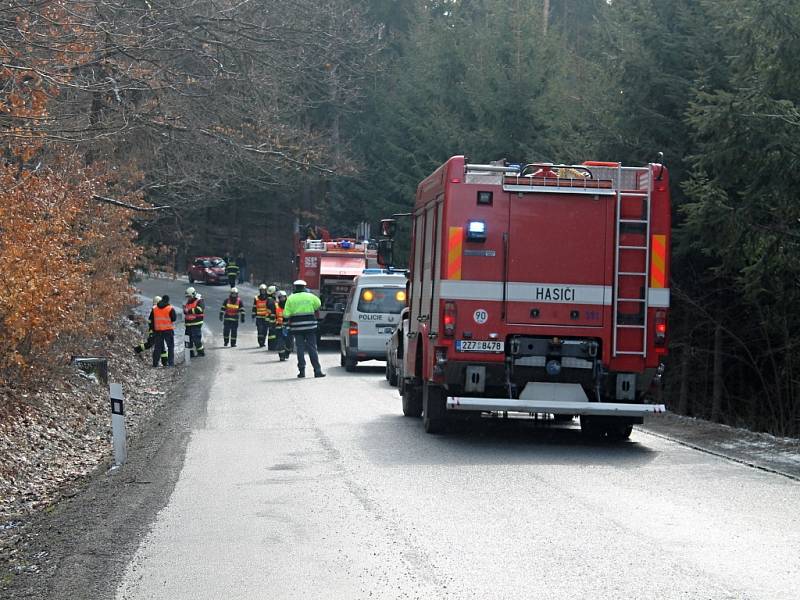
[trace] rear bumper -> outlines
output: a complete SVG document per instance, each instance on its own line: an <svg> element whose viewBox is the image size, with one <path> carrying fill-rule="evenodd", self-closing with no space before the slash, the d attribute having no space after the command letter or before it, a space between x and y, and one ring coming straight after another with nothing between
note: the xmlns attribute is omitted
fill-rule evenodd
<svg viewBox="0 0 800 600"><path fill-rule="evenodd" d="M501 412L546 413L555 414L639 417L649 414L665 413L666 409L663 404L635 404L577 401L565 401L493 398L465 397L447 397L447 406L449 410L460 411Z"/></svg>
<svg viewBox="0 0 800 600"><path fill-rule="evenodd" d="M350 348L346 351L349 358L359 361L372 360L387 361L386 351L374 351Z"/></svg>
<svg viewBox="0 0 800 600"><path fill-rule="evenodd" d="M328 311L320 311L320 318L318 322L318 329L321 335L340 335L343 317L343 313Z"/></svg>

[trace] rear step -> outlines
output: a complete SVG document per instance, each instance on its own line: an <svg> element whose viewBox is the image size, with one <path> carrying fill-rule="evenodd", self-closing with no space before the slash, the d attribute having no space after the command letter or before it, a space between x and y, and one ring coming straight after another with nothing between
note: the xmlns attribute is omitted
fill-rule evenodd
<svg viewBox="0 0 800 600"><path fill-rule="evenodd" d="M664 404L634 404L599 402L573 401L520 400L501 398L455 397L447 397L447 409L456 411L509 412L604 416L639 417L649 414L654 414L667 412Z"/></svg>

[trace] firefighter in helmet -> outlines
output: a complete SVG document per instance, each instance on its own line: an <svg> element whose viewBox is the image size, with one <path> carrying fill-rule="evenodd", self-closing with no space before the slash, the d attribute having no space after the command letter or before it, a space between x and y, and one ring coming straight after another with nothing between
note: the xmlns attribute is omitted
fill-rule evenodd
<svg viewBox="0 0 800 600"><path fill-rule="evenodd" d="M205 355L202 339L202 328L204 320L205 303L201 296L194 287L188 287L185 293L186 301L183 307L185 334L186 338L185 343L185 347L189 348L191 357L197 356L201 357Z"/></svg>
<svg viewBox="0 0 800 600"><path fill-rule="evenodd" d="M276 347L278 351L279 359L283 361L287 360L291 352L292 346L292 339L289 333L288 323L284 320L284 313L287 297L287 293L281 289L276 295L276 304L275 311L276 323L275 327Z"/></svg>
<svg viewBox="0 0 800 600"><path fill-rule="evenodd" d="M277 300L276 298L277 288L274 284L267 287L267 294L269 299L268 312L266 323L268 328L267 343L267 350L276 350L276 315L275 311Z"/></svg>
<svg viewBox="0 0 800 600"><path fill-rule="evenodd" d="M266 284L259 285L259 293L254 297L251 314L251 319L255 321L257 329L257 338L259 347L264 347L266 343L269 332L269 326L268 319L272 311L274 311L274 300L268 295L268 288Z"/></svg>
<svg viewBox="0 0 800 600"><path fill-rule="evenodd" d="M155 341L155 337L153 329L152 319L148 319L148 329L146 341L140 343L134 347L134 351L137 355L153 347ZM162 345L160 357L162 366L167 366L168 355L166 349ZM161 300L161 296L153 296L153 307L154 309Z"/></svg>
<svg viewBox="0 0 800 600"><path fill-rule="evenodd" d="M229 285L232 289L235 287L239 276L240 268L235 258L231 256L227 261L225 270Z"/></svg>
<svg viewBox="0 0 800 600"><path fill-rule="evenodd" d="M236 346L239 319L243 324L245 320L245 312L243 304L236 287L232 287L228 297L224 300L220 309L219 318L224 323L223 328L223 336L224 346L228 346L229 341L232 348Z"/></svg>

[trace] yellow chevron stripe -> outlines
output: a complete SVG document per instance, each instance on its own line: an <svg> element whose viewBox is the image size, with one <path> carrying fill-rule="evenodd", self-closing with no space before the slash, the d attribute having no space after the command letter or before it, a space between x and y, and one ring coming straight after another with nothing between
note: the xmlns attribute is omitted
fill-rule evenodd
<svg viewBox="0 0 800 600"><path fill-rule="evenodd" d="M462 261L463 239L464 227L449 227L448 249L447 270L447 279L455 279L460 280L462 277Z"/></svg>
<svg viewBox="0 0 800 600"><path fill-rule="evenodd" d="M651 268L651 287L658 288L662 288L666 287L666 235L652 235Z"/></svg>

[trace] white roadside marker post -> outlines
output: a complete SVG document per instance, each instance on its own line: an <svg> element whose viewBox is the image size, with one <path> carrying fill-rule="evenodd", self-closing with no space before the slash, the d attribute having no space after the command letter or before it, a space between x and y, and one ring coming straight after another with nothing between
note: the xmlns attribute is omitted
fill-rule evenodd
<svg viewBox="0 0 800 600"><path fill-rule="evenodd" d="M185 331L184 336L184 361L185 365L189 366L191 359L191 338L189 335L188 330L184 327Z"/></svg>
<svg viewBox="0 0 800 600"><path fill-rule="evenodd" d="M126 436L124 414L124 404L122 388L122 384L110 383L110 392L112 419L112 432L114 456L115 467L121 466L125 463L127 450L126 445Z"/></svg>

